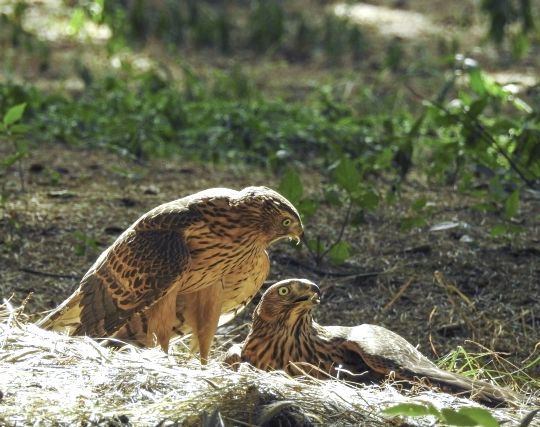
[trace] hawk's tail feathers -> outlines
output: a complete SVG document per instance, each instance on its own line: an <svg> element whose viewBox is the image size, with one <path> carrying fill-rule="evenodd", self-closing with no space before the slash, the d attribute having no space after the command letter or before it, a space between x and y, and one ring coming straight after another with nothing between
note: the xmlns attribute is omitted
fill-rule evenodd
<svg viewBox="0 0 540 427"><path fill-rule="evenodd" d="M62 332L66 332L71 335L80 323L80 316L81 308L79 305L81 298L81 294L78 289L68 298L56 308L49 313L42 319L36 322L36 325L44 329Z"/></svg>
<svg viewBox="0 0 540 427"><path fill-rule="evenodd" d="M520 401L517 394L509 390L489 383L484 381L476 380L454 373L437 368L427 367L424 369L420 368L413 371L403 372L403 376L411 378L425 378L435 385L440 387L444 390L447 390L456 393L463 392L473 398L491 406L503 404L514 404Z"/></svg>

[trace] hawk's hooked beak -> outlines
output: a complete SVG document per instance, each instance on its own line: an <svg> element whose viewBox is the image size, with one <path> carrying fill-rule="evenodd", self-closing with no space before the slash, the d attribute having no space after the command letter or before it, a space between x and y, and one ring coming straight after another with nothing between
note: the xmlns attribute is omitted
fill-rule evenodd
<svg viewBox="0 0 540 427"><path fill-rule="evenodd" d="M310 300L313 304L319 304L320 302L321 296L321 292L320 288L316 285L312 285L312 292L313 292L311 297Z"/></svg>
<svg viewBox="0 0 540 427"><path fill-rule="evenodd" d="M306 243L305 236L304 238L304 233L302 229L300 229L288 235L289 241L293 241L296 242L296 245L299 245L301 242Z"/></svg>
<svg viewBox="0 0 540 427"><path fill-rule="evenodd" d="M310 299L311 302L316 305L320 304L320 298L321 298L320 294L313 294L311 298Z"/></svg>
<svg viewBox="0 0 540 427"><path fill-rule="evenodd" d="M289 241L294 241L298 246L301 242L305 241L303 239L303 233L302 236L294 235L288 235Z"/></svg>
<svg viewBox="0 0 540 427"><path fill-rule="evenodd" d="M318 304L320 303L321 293L320 289L317 285L313 284L308 285L310 286L304 289L303 295L298 298L295 299L294 302L309 302L312 304Z"/></svg>

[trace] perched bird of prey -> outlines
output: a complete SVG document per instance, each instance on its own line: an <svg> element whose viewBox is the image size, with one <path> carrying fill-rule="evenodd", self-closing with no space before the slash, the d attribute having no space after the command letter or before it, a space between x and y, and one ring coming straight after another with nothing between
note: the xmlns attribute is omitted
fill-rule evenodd
<svg viewBox="0 0 540 427"><path fill-rule="evenodd" d="M73 335L86 335L99 338L112 337L129 340L145 346L160 345L166 352L174 327L184 332L193 330L195 346L200 352L201 360L205 362L222 313L231 317L242 304L246 304L256 293L268 275L270 264L266 249L273 243L285 238L299 240L303 233L303 226L298 212L286 198L266 187L247 187L240 191L223 188L212 188L159 206L143 215L123 233L109 248L104 251L83 278L77 290L65 301L38 324L43 327L55 330L66 330Z"/></svg>
<svg viewBox="0 0 540 427"><path fill-rule="evenodd" d="M401 336L380 326L365 324L353 327L322 326L313 321L312 314L313 307L320 302L321 293L317 285L305 279L289 279L277 283L267 289L255 310L251 330L242 346L234 346L230 349L225 361L230 364L244 361L264 370L283 370L292 375L308 374L320 378L337 377L352 381L367 382L378 382L391 374L395 378L409 381L422 380L452 392L463 392L488 404L494 405L515 400L513 393L488 383L470 379L463 376L440 369Z"/></svg>

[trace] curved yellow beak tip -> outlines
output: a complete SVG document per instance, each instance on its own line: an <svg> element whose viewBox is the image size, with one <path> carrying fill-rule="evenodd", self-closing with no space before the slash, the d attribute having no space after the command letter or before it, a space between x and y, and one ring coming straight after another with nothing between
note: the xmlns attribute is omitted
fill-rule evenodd
<svg viewBox="0 0 540 427"><path fill-rule="evenodd" d="M291 235L290 237L289 235L289 241L294 242L298 245L301 243L301 238L299 236L295 235Z"/></svg>

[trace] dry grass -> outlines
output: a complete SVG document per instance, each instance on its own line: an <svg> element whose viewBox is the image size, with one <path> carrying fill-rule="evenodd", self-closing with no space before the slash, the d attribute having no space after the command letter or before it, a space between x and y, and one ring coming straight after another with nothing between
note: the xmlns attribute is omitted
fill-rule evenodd
<svg viewBox="0 0 540 427"><path fill-rule="evenodd" d="M382 408L404 401L428 401L442 407L455 407L475 405L468 400L441 393L426 391L407 391L408 397L392 385L353 387L339 381L317 381L309 378L292 379L279 372L267 373L245 366L235 373L215 360L204 368L186 352L179 351L183 343L175 346L176 350L168 356L156 349L143 350L128 346L118 350L102 347L95 341L85 337L69 337L40 329L28 322L20 309L14 309L7 303L0 307L0 425L189 425L215 425L209 418L219 415L226 425L388 425L393 422L379 414ZM498 409L493 412L497 418L514 423L527 412L525 408L509 410ZM416 420L417 425L431 425L433 420L425 419Z"/></svg>

